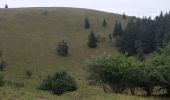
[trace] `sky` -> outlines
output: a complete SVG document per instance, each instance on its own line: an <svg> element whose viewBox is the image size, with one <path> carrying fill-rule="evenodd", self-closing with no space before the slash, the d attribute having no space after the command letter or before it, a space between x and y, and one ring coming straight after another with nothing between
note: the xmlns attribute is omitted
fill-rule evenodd
<svg viewBox="0 0 170 100"><path fill-rule="evenodd" d="M165 12L169 12L170 10L170 0L0 0L0 8L3 8L5 4L8 4L9 8L13 8L28 7L68 7L85 8L99 10L103 11L116 13L121 14L125 13L127 15L139 17L148 16L155 17L155 16L160 14L161 11Z"/></svg>

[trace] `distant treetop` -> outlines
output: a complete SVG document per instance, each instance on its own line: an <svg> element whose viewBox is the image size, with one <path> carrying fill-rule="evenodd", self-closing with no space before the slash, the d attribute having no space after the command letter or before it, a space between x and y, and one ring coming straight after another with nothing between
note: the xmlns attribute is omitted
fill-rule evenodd
<svg viewBox="0 0 170 100"><path fill-rule="evenodd" d="M8 8L8 5L6 3L5 8Z"/></svg>
<svg viewBox="0 0 170 100"><path fill-rule="evenodd" d="M126 19L126 15L127 14L123 13L123 19Z"/></svg>

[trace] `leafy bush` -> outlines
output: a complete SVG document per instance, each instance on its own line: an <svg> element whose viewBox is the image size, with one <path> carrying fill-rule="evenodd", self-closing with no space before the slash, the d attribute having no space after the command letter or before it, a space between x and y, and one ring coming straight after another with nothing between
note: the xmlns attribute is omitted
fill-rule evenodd
<svg viewBox="0 0 170 100"><path fill-rule="evenodd" d="M147 66L142 62L139 61L132 57L128 57L127 55L119 54L113 56L105 53L103 54L101 54L96 57L92 58L93 59L88 60L87 65L87 70L89 75L88 75L90 80L100 83L103 85L104 84L108 85L114 92L118 93L122 93L124 90L129 89L130 89L132 94L134 95L135 93L135 88L139 88L138 87L145 91L148 96L150 96L152 93L153 88L154 84L150 74L152 70L151 68Z"/></svg>
<svg viewBox="0 0 170 100"><path fill-rule="evenodd" d="M59 95L63 94L63 92L71 91L75 91L77 88L76 82L75 82L73 78L68 75L67 72L63 71L61 71L56 73L52 76L49 76L45 79L44 79L40 85L40 89L43 90L45 90L53 92L55 94Z"/></svg>
<svg viewBox="0 0 170 100"><path fill-rule="evenodd" d="M123 55L119 54L115 56L113 56L105 53L103 54L97 56L97 57L90 59L87 63L87 69L89 73L89 79L94 81L103 83L109 85L111 89L115 92L120 93L124 91L129 85L130 87L129 83L133 83L134 82L128 80L136 80L136 77L132 74L129 72L133 71L138 64L138 61L131 57L130 56L128 60L127 61L127 57Z"/></svg>

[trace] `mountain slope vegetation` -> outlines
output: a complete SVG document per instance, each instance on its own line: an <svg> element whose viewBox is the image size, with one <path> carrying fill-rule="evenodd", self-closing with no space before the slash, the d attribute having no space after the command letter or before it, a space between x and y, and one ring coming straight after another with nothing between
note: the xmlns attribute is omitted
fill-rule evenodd
<svg viewBox="0 0 170 100"><path fill-rule="evenodd" d="M63 100L103 100L107 98L109 100L115 99L118 100L133 100L131 99L145 100L145 98L135 97L123 95L104 93L102 89L96 86L90 86L86 78L85 65L84 63L87 59L96 54L102 52L108 52L113 54L117 52L117 48L111 46L110 42L108 38L109 34L112 34L115 22L118 21L122 23L123 27L125 27L129 18L123 19L121 15L103 12L93 10L74 8L20 8L16 9L0 9L0 48L3 52L3 57L7 64L5 70L2 72L7 83L5 86L0 88L0 99L5 99L9 100L13 99L22 100L56 100L54 99ZM43 78L54 73L59 70L65 70L74 77L78 85L78 90L71 93L67 93L62 96L55 96L50 93L38 90L37 88ZM58 56L56 52L57 43L63 39L68 42L69 51L69 55L65 57ZM104 41L98 43L98 47L95 49L89 48L87 44L88 40L88 36L92 30L96 35L101 37ZM90 29L84 29L84 21L88 17L91 27ZM32 77L28 79L25 74L27 70L32 70ZM107 23L107 27L103 27L102 25L104 18ZM18 88L18 84L24 84L24 88ZM155 98L150 98L151 100L155 100ZM13 85L10 83L17 83Z"/></svg>

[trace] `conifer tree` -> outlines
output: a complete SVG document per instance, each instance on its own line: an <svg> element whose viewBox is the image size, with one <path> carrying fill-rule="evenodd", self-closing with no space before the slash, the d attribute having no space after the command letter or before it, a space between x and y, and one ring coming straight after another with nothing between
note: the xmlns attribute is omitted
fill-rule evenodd
<svg viewBox="0 0 170 100"><path fill-rule="evenodd" d="M128 55L131 55L135 53L135 44L134 46L136 37L136 32L137 28L135 27L137 27L133 21L134 20L130 20L128 23L128 24L124 33L122 36L122 38L120 44L120 51L124 53L128 53Z"/></svg>
<svg viewBox="0 0 170 100"><path fill-rule="evenodd" d="M67 56L69 52L68 51L69 47L68 49L67 41L66 43L63 39L62 41L58 43L57 47L57 51L58 55L65 56Z"/></svg>
<svg viewBox="0 0 170 100"><path fill-rule="evenodd" d="M116 21L113 33L114 38L115 37L120 36L121 37L123 33L123 31L121 23L120 23Z"/></svg>
<svg viewBox="0 0 170 100"><path fill-rule="evenodd" d="M91 26L90 25L89 19L87 18L85 18L85 29L90 29Z"/></svg>
<svg viewBox="0 0 170 100"><path fill-rule="evenodd" d="M126 15L127 14L123 13L123 19L126 19Z"/></svg>
<svg viewBox="0 0 170 100"><path fill-rule="evenodd" d="M88 37L88 46L91 48L96 48L97 46L97 39L93 31L92 30Z"/></svg>
<svg viewBox="0 0 170 100"><path fill-rule="evenodd" d="M5 6L6 10L8 7L7 3Z"/></svg>
<svg viewBox="0 0 170 100"><path fill-rule="evenodd" d="M107 23L106 19L104 19L102 25L104 26L102 27L107 27Z"/></svg>

